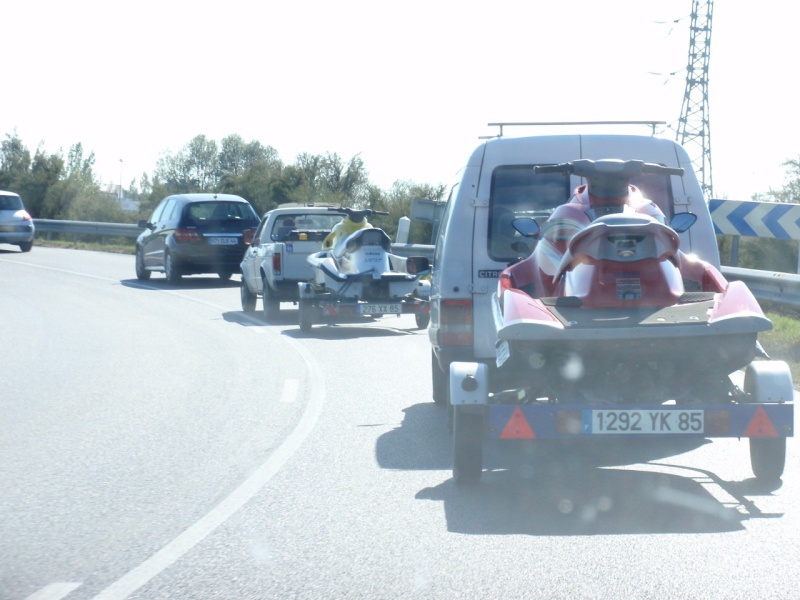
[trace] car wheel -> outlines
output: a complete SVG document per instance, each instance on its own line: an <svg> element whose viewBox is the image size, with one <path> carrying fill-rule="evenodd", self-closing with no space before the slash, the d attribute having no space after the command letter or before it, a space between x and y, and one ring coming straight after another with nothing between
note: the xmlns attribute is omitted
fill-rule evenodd
<svg viewBox="0 0 800 600"><path fill-rule="evenodd" d="M269 322L270 321L277 319L280 313L280 302L265 279L262 279L262 286L263 318Z"/></svg>
<svg viewBox="0 0 800 600"><path fill-rule="evenodd" d="M415 318L416 324L418 329L426 329L430 322L430 313L425 313L419 312L415 314Z"/></svg>
<svg viewBox="0 0 800 600"><path fill-rule="evenodd" d="M229 271L220 271L217 273L219 278L224 281L227 281L231 279L232 275L233 274Z"/></svg>
<svg viewBox="0 0 800 600"><path fill-rule="evenodd" d="M143 250L137 247L135 255L135 269L136 275L139 280L146 280L150 278L151 272L145 268L144 263Z"/></svg>
<svg viewBox="0 0 800 600"><path fill-rule="evenodd" d="M436 404L447 404L449 401L449 373L447 373L440 368L438 361L434 352L431 349L431 363L432 385L432 395L433 399Z"/></svg>
<svg viewBox="0 0 800 600"><path fill-rule="evenodd" d="M252 314L255 313L257 298L256 294L250 291L244 279L242 279L240 287L241 303L243 311L248 314Z"/></svg>
<svg viewBox="0 0 800 600"><path fill-rule="evenodd" d="M167 252L165 258L165 273L167 281L172 284L176 284L180 283L182 275L171 254L172 253Z"/></svg>
<svg viewBox="0 0 800 600"><path fill-rule="evenodd" d="M28 242L23 242L19 243L19 247L22 252L27 252L31 251L33 244L32 240Z"/></svg>

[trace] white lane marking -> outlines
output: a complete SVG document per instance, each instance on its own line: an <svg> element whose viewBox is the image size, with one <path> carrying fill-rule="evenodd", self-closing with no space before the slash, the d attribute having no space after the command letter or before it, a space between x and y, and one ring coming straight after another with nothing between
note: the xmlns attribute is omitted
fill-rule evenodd
<svg viewBox="0 0 800 600"><path fill-rule="evenodd" d="M156 553L95 596L93 600L121 600L128 597L169 567L208 536L255 496L288 461L311 433L321 414L325 399L325 385L323 379L316 375L310 377L309 402L298 424L271 456L237 488L208 513ZM312 354L297 341L289 337L281 336L302 358L309 374L321 373L319 366Z"/></svg>
<svg viewBox="0 0 800 600"><path fill-rule="evenodd" d="M299 380L295 379L285 379L280 401L282 403L292 403L296 400L299 390Z"/></svg>
<svg viewBox="0 0 800 600"><path fill-rule="evenodd" d="M41 589L27 597L25 600L60 600L82 585L80 582L60 582L56 583L53 583Z"/></svg>

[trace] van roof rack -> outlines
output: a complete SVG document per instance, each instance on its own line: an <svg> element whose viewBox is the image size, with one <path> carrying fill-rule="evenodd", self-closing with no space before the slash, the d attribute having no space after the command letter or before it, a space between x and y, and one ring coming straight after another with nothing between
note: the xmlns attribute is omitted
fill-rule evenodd
<svg viewBox="0 0 800 600"><path fill-rule="evenodd" d="M599 125L649 125L652 129L652 134L655 135L655 130L657 125L665 125L667 121L577 121L575 122L507 122L487 123L491 127L495 126L499 127L499 134L496 136L482 136L481 139L487 139L493 137L503 137L503 127L512 126L576 126Z"/></svg>

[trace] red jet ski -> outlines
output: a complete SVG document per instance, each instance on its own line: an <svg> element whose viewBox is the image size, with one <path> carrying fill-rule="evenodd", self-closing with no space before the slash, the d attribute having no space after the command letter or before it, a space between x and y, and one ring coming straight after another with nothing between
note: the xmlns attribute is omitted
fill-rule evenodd
<svg viewBox="0 0 800 600"><path fill-rule="evenodd" d="M601 403L726 402L736 391L728 375L747 366L757 356L767 357L757 342L757 333L773 327L744 283L727 281L713 265L680 251L680 237L697 219L692 213L676 214L668 226L660 209L629 182L641 173L682 174L683 170L640 161L602 160L579 160L558 165L534 167L537 173L558 172L582 176L587 182L576 189L567 203L555 209L540 229L534 218L517 218L513 224L518 233L538 239L533 254L502 271L493 307L497 344L497 366L503 383L517 399L522 391L530 399L546 399L560 403Z"/></svg>

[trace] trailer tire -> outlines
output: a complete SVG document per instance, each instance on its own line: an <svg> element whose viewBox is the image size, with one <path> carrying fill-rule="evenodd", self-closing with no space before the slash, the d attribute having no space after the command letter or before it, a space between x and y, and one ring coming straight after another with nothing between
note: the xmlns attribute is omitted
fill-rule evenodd
<svg viewBox="0 0 800 600"><path fill-rule="evenodd" d="M276 295L272 290L265 277L262 281L262 315L264 320L269 321L276 320L280 314L280 302Z"/></svg>
<svg viewBox="0 0 800 600"><path fill-rule="evenodd" d="M415 320L417 329L427 329L430 322L430 313L425 313L419 312L415 314Z"/></svg>
<svg viewBox="0 0 800 600"><path fill-rule="evenodd" d="M314 308L310 301L300 296L298 307L299 325L301 332L307 332L311 330L314 320L314 314L313 312Z"/></svg>
<svg viewBox="0 0 800 600"><path fill-rule="evenodd" d="M483 464L483 451L484 417L481 413L471 412L469 408L459 406L454 408L453 438L454 442L453 463L453 477L457 484L474 484L480 480Z"/></svg>
<svg viewBox="0 0 800 600"><path fill-rule="evenodd" d="M786 453L786 437L759 437L757 438L750 438L750 454L752 470L756 478L765 481L777 481L781 479L785 467Z"/></svg>

